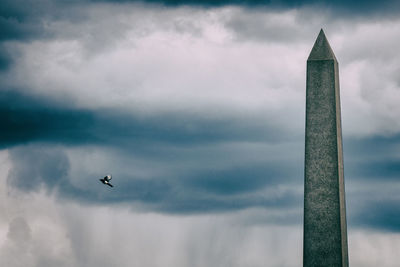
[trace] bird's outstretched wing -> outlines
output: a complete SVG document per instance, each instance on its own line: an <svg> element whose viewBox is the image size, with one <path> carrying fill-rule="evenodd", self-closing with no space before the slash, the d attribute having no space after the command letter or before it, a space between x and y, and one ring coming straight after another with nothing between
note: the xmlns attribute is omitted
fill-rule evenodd
<svg viewBox="0 0 400 267"><path fill-rule="evenodd" d="M109 183L106 184L109 185L111 187L113 187L113 185Z"/></svg>

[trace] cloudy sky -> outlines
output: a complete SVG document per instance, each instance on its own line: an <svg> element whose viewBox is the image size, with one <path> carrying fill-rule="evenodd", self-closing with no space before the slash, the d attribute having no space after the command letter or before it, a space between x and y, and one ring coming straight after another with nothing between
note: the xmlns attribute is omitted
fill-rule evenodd
<svg viewBox="0 0 400 267"><path fill-rule="evenodd" d="M400 38L400 5L395 1L279 1L208 1L192 0L110 1L1 0L0 8L0 265L14 267L65 266L214 267L302 266L302 222L306 60L319 31L323 28L339 61L349 242L350 266L397 266L400 247L400 54L397 49ZM113 176L114 188L105 187L97 180L110 172Z"/></svg>

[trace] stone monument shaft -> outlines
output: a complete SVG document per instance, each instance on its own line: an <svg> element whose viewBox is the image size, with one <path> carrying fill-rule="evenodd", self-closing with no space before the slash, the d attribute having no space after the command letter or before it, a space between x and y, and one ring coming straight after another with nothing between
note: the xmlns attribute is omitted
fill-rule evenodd
<svg viewBox="0 0 400 267"><path fill-rule="evenodd" d="M307 61L306 110L305 157L304 219L303 267L348 267L347 229L346 222L345 197L343 166L340 104L339 89L338 63L322 29L321 29Z"/></svg>

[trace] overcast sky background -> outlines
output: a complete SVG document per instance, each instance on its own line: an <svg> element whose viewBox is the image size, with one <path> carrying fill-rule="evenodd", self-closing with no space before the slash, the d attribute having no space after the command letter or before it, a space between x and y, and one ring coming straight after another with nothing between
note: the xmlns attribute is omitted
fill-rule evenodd
<svg viewBox="0 0 400 267"><path fill-rule="evenodd" d="M400 247L400 54L397 49L400 39L400 4L396 1L241 1L108 1L2 0L0 6L0 266L60 266L219 267L302 266L303 180L306 60L319 31L323 28L339 62L341 94L350 265L356 267L397 266ZM97 180L110 172L113 176L114 188L105 187Z"/></svg>

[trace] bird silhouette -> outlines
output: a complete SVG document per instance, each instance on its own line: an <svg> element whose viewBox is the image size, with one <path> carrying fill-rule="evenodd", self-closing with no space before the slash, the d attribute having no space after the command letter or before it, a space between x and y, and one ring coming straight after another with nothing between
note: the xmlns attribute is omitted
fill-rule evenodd
<svg viewBox="0 0 400 267"><path fill-rule="evenodd" d="M111 185L110 182L111 178L112 180L112 176L110 175L106 175L103 179L99 179L102 183L111 187L113 187L112 183Z"/></svg>

